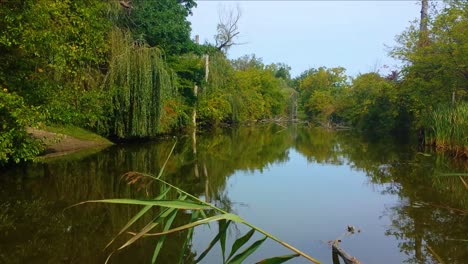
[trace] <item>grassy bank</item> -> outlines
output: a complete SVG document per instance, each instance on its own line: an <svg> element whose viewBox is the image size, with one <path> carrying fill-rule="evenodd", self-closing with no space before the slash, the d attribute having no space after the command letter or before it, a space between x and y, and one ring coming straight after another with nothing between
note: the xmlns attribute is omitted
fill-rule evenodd
<svg viewBox="0 0 468 264"><path fill-rule="evenodd" d="M443 107L433 111L427 121L427 127L429 128L429 132L426 136L426 142L431 145L435 146L438 150L448 151L459 157L468 157L468 103L462 103L454 107Z"/></svg>
<svg viewBox="0 0 468 264"><path fill-rule="evenodd" d="M40 157L47 158L68 155L72 153L76 153L86 151L97 151L113 144L111 141L94 133L76 126L66 125L61 125L49 126L41 125L36 128L28 128L27 132L42 143L44 151L40 153Z"/></svg>
<svg viewBox="0 0 468 264"><path fill-rule="evenodd" d="M82 128L71 125L57 125L49 126L51 125L45 126L45 125L40 127L40 129L50 132L60 134L66 135L82 140L97 142L104 144L113 144L112 142L105 138L99 135Z"/></svg>

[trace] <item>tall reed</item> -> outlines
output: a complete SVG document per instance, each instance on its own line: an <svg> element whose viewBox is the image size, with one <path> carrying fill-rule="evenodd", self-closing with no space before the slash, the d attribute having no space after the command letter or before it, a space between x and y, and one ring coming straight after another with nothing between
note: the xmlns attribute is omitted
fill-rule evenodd
<svg viewBox="0 0 468 264"><path fill-rule="evenodd" d="M427 125L430 128L429 132L426 136L426 142L437 147L438 149L452 152L457 156L461 156L468 157L468 103L464 102L454 107L442 107L435 110L428 116Z"/></svg>

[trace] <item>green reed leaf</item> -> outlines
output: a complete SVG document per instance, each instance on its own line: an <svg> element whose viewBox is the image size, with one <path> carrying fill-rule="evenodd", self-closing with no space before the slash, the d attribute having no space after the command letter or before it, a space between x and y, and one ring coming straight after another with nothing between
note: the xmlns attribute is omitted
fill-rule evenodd
<svg viewBox="0 0 468 264"><path fill-rule="evenodd" d="M181 226L164 232L149 234L145 235L148 236L159 236L181 231L198 226L199 225L206 224L212 222L218 221L222 219L230 220L238 222L244 222L244 220L238 216L234 214L225 213L227 214L223 214L217 215L207 218L191 223Z"/></svg>
<svg viewBox="0 0 468 264"><path fill-rule="evenodd" d="M161 236L158 241L155 248L152 259L152 263L156 263L156 260L163 245L165 241L166 237L167 236ZM164 226L163 231L165 231L169 230L177 214L177 210L174 210L170 215L167 220Z"/></svg>
<svg viewBox="0 0 468 264"><path fill-rule="evenodd" d="M91 200L79 203L74 206L87 203L106 203L117 204L140 205L145 205L165 207L171 208L182 209L198 210L205 209L210 209L211 207L206 205L202 205L202 204L190 201L170 200L151 200L129 199L105 199L101 200Z"/></svg>
<svg viewBox="0 0 468 264"><path fill-rule="evenodd" d="M229 261L228 260L228 264L240 264L249 256L256 251L267 238L266 235L265 237L255 242L243 251L234 257Z"/></svg>
<svg viewBox="0 0 468 264"><path fill-rule="evenodd" d="M221 245L223 257L223 263L224 261L225 249L225 245L226 231L230 222L231 221L225 221L227 220L223 219L218 222L219 226L218 234L215 236L208 246L196 260L195 262L197 263L201 261L211 250L217 242L221 240ZM223 235L224 237L224 242L223 239Z"/></svg>
<svg viewBox="0 0 468 264"><path fill-rule="evenodd" d="M262 260L256 263L259 264L280 264L290 260L299 256L301 256L298 254L289 254L291 255L287 255L279 256Z"/></svg>
<svg viewBox="0 0 468 264"><path fill-rule="evenodd" d="M255 232L254 228L253 230L252 228L250 231L243 236L236 240L232 246L232 247L228 260L237 252L239 248L241 248L244 244L248 242Z"/></svg>
<svg viewBox="0 0 468 264"><path fill-rule="evenodd" d="M219 220L219 227L220 231L223 231L220 234L220 245L222 253L223 263L225 263L226 258L225 260L226 239L227 231L228 227L231 222L232 221L225 221L221 220L220 222Z"/></svg>
<svg viewBox="0 0 468 264"><path fill-rule="evenodd" d="M140 218L149 210L154 206L151 205L147 205L142 209L131 219L127 222L127 223L111 241L107 244L105 248L109 247L115 240L115 239L123 233ZM158 200L162 199L166 196L170 189L167 189L166 191L162 193L157 197L153 200Z"/></svg>

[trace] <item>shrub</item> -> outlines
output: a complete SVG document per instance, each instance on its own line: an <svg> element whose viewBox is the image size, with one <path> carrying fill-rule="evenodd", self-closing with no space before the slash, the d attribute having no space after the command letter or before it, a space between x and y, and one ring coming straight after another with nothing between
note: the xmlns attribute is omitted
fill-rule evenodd
<svg viewBox="0 0 468 264"><path fill-rule="evenodd" d="M36 108L32 108L25 105L23 98L14 93L9 93L6 88L1 88L0 95L0 166L3 166L11 162L19 163L21 161L31 160L43 150L42 142L34 139L27 133L26 129L38 121L39 113Z"/></svg>

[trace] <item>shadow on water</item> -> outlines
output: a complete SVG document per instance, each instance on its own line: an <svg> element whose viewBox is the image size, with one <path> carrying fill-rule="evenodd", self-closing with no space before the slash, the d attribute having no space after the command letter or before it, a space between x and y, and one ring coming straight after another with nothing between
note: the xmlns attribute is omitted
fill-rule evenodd
<svg viewBox="0 0 468 264"><path fill-rule="evenodd" d="M456 162L435 153L419 153L413 144L402 144L391 140L369 141L346 132L331 132L299 126L284 127L272 125L268 126L218 130L199 134L194 154L191 137L179 137L173 154L166 167L164 177L170 182L227 210L233 210L233 203L229 197L228 178L240 171L250 172L259 171L290 162L290 153L293 149L306 158L309 163L349 166L353 170L365 173L368 183L383 194L398 197L398 204L383 208L381 217L389 218L390 223L384 235L397 239L399 249L408 263L429 263L440 259L447 263L464 263L468 257L467 243L468 225L468 199L467 190L458 176L439 176L449 172L467 172L467 164L463 161ZM103 263L110 251L102 249L138 211L140 207L96 204L84 205L63 211L68 206L85 200L122 197L131 198L152 198L158 195L160 188L152 181L131 186L121 180L121 175L129 171L137 171L157 175L173 145L175 138L153 142L118 145L84 157L65 157L44 162L19 166L0 173L0 263ZM111 259L113 263L144 263L150 260L155 244L155 239L145 239L126 249ZM186 234L175 234L167 240L159 260L163 263L171 263L179 257ZM184 263L193 263L196 254L193 250L184 253ZM182 211L173 226L187 222L190 216ZM135 228L141 228L155 214L147 214Z"/></svg>

